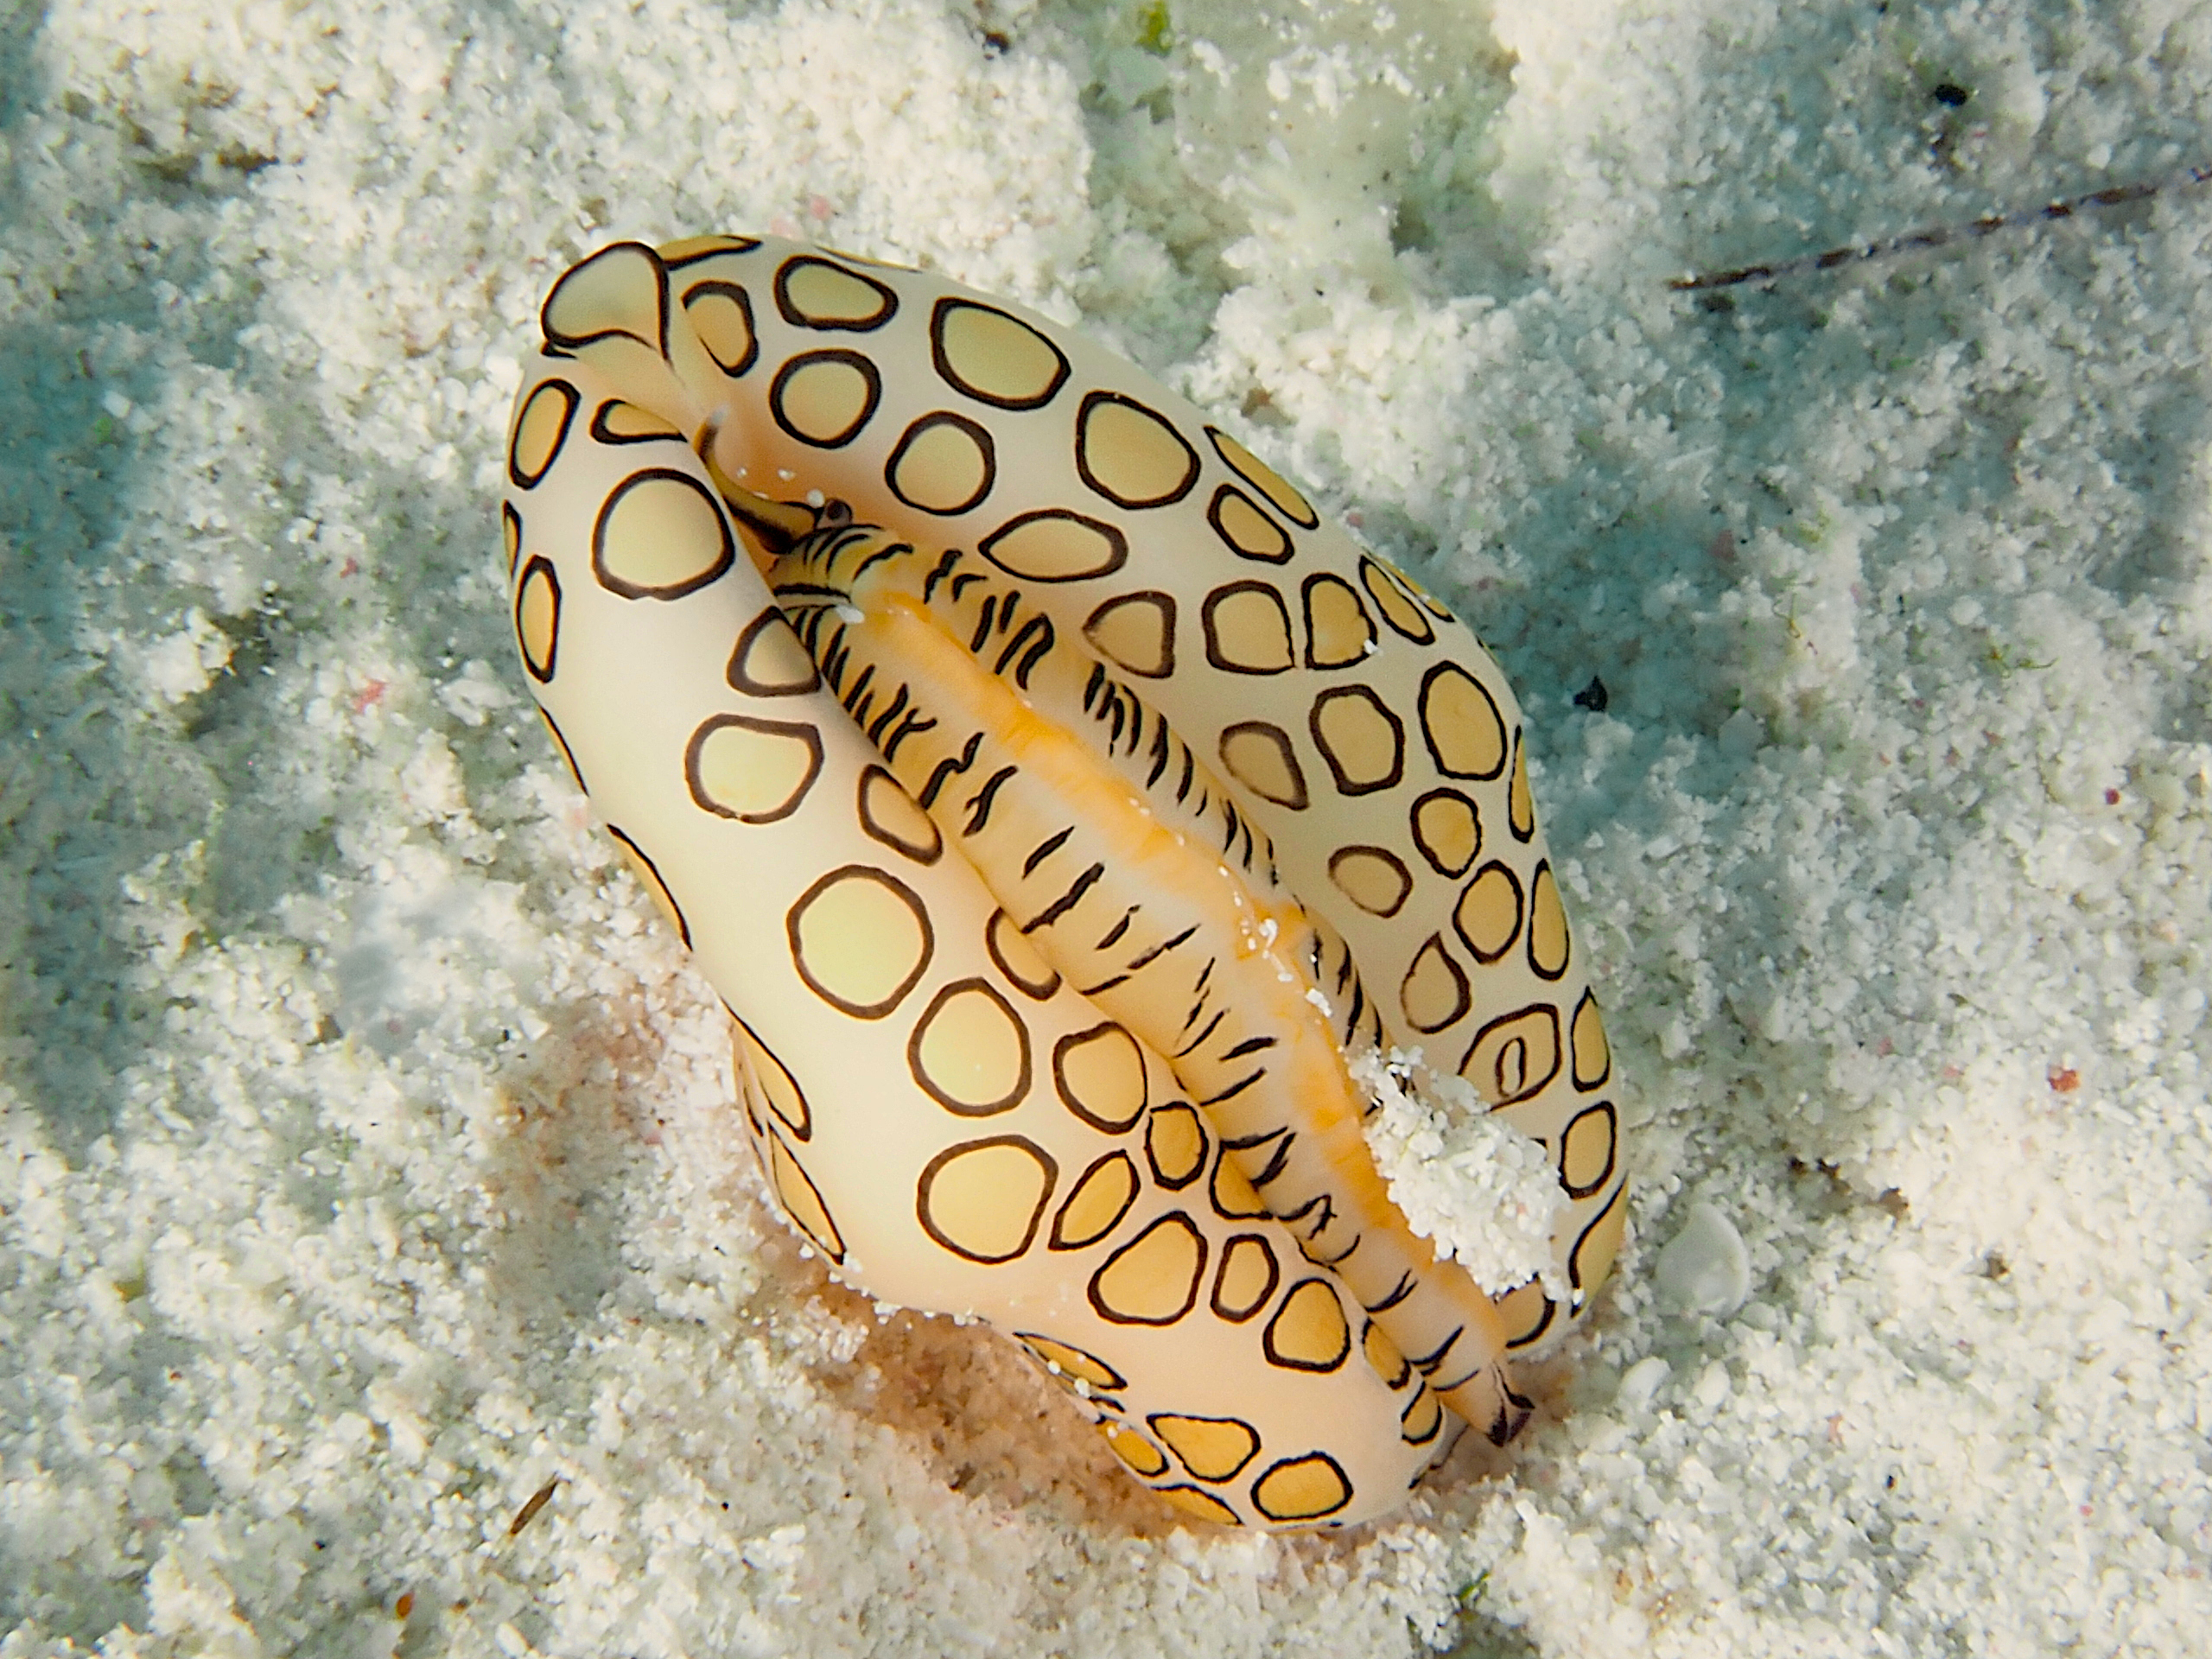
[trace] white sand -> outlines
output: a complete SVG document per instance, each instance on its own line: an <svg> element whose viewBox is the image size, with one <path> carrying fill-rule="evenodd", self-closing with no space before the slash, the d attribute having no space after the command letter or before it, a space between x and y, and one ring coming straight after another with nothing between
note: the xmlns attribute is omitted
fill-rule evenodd
<svg viewBox="0 0 2212 1659"><path fill-rule="evenodd" d="M2201 1654L2212 1628L2206 957L2212 933L2210 191L1697 307L1663 281L2174 170L2207 157L2212 12L2201 0L1510 3L1282 3L1273 36L1230 0L1176 5L1164 41L1137 7L963 3L196 4L56 2L0 16L0 1655L1405 1654ZM491 507L505 409L537 298L565 263L613 237L770 226L928 265L1082 321L1224 411L1456 600L1515 673L1545 757L1537 786L1640 1120L1632 1241L1591 1338L1537 1376L1545 1414L1501 1474L1459 1466L1388 1526L1288 1542L1170 1528L1029 1370L950 1324L874 1321L793 1249L729 1135L721 1020L562 781L510 671Z"/></svg>

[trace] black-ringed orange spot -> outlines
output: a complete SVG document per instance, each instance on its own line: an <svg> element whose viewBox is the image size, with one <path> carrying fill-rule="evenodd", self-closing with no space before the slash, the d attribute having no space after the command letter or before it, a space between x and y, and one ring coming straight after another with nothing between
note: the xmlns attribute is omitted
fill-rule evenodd
<svg viewBox="0 0 2212 1659"><path fill-rule="evenodd" d="M922 1228L938 1244L970 1262L995 1265L1016 1259L1030 1248L1058 1176L1056 1162L1041 1147L1020 1135L1000 1135L958 1144L937 1154L925 1166L917 1184L916 1213Z"/></svg>
<svg viewBox="0 0 2212 1659"><path fill-rule="evenodd" d="M1067 379L1071 369L1065 353L1042 333L1001 309L969 299L941 298L933 309L931 331L932 358L937 370L946 383L964 394L997 408L1017 410L1039 408L1052 400Z"/></svg>
<svg viewBox="0 0 2212 1659"><path fill-rule="evenodd" d="M772 285L778 310L787 323L816 330L866 332L880 327L896 314L898 300L895 291L875 279L816 256L798 255L786 260L778 270Z"/></svg>
<svg viewBox="0 0 2212 1659"><path fill-rule="evenodd" d="M785 362L771 384L768 402L772 417L788 435L813 448L830 449L850 443L868 424L881 399L881 378L874 362L861 353L840 348L803 353Z"/></svg>
<svg viewBox="0 0 2212 1659"><path fill-rule="evenodd" d="M1121 506L1143 510L1169 505L1186 496L1199 474L1199 457L1169 420L1134 399L1115 391L1094 391L1085 395L1077 418L1076 461L1079 476L1089 487Z"/></svg>
<svg viewBox="0 0 2212 1659"><path fill-rule="evenodd" d="M935 938L925 906L911 887L887 872L868 866L846 865L820 878L794 903L786 917L786 932L793 963L804 982L831 1006L855 1018L871 1020L889 1014L918 981L932 954Z"/></svg>
<svg viewBox="0 0 2212 1659"><path fill-rule="evenodd" d="M1019 1104L1030 1087L1032 1060L1027 1027L1003 995L985 980L968 977L941 988L918 1021L907 1047L911 1073L921 1089L946 1110L964 1116L986 1116L1007 1110Z"/></svg>
<svg viewBox="0 0 2212 1659"><path fill-rule="evenodd" d="M666 467L649 467L632 474L607 493L594 524L591 566L601 586L621 597L668 601L685 597L720 578L734 563L735 543L721 510L707 486L688 473Z"/></svg>
<svg viewBox="0 0 2212 1659"><path fill-rule="evenodd" d="M919 416L906 428L885 465L885 480L893 494L906 505L938 516L956 515L973 509L991 492L995 478L995 444L987 427L951 411L939 411Z"/></svg>
<svg viewBox="0 0 2212 1659"><path fill-rule="evenodd" d="M576 389L565 380L552 378L540 383L531 392L513 422L509 449L508 467L510 480L518 488L529 490L541 482L563 449L581 397Z"/></svg>
<svg viewBox="0 0 2212 1659"><path fill-rule="evenodd" d="M519 649L527 671L540 683L549 683L556 673L560 631L561 591L557 574L551 562L538 555L527 564L517 588L514 626Z"/></svg>
<svg viewBox="0 0 2212 1659"><path fill-rule="evenodd" d="M743 376L757 362L759 349L750 298L744 289L734 283L708 279L685 290L682 302L685 315L710 356L723 372L734 378Z"/></svg>
<svg viewBox="0 0 2212 1659"><path fill-rule="evenodd" d="M1210 424L1205 429L1223 461L1250 484L1256 487L1274 506L1302 528L1312 530L1319 527L1319 517L1304 496L1234 437Z"/></svg>

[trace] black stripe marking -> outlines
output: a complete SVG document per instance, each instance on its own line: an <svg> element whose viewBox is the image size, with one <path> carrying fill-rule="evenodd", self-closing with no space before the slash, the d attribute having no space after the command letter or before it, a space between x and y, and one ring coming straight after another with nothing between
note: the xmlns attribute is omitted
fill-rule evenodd
<svg viewBox="0 0 2212 1659"><path fill-rule="evenodd" d="M1204 1043L1226 1016L1227 1009L1217 1011L1212 1020L1191 1042L1177 1051L1173 1058L1179 1058L1187 1056Z"/></svg>
<svg viewBox="0 0 2212 1659"><path fill-rule="evenodd" d="M923 596L925 605L933 600L937 588L944 578L952 572L962 555L959 549L946 549L942 552L938 560L925 576L923 584Z"/></svg>
<svg viewBox="0 0 2212 1659"><path fill-rule="evenodd" d="M1025 877L1032 876L1039 866L1065 842L1072 834L1074 826L1071 825L1040 842L1024 862L1021 872Z"/></svg>
<svg viewBox="0 0 2212 1659"><path fill-rule="evenodd" d="M1455 1381L1448 1382L1441 1382L1432 1380L1428 1385L1437 1394L1448 1394L1463 1386L1482 1373L1485 1367L1478 1365Z"/></svg>
<svg viewBox="0 0 2212 1659"><path fill-rule="evenodd" d="M1244 1137L1224 1137L1222 1144L1231 1151L1247 1151L1254 1149L1277 1137L1288 1132L1286 1128L1279 1127Z"/></svg>
<svg viewBox="0 0 2212 1659"><path fill-rule="evenodd" d="M1222 1103L1235 1097L1252 1086L1266 1076L1266 1068L1260 1068L1232 1084L1228 1089L1201 1100L1199 1104L1209 1107Z"/></svg>
<svg viewBox="0 0 2212 1659"><path fill-rule="evenodd" d="M1105 874L1105 865L1095 862L1077 878L1071 888L1050 906L1025 926L1022 931L1026 933L1052 925L1077 904L1084 894Z"/></svg>
<svg viewBox="0 0 2212 1659"><path fill-rule="evenodd" d="M1130 716L1127 732L1128 753L1134 754L1138 747L1144 728L1145 707L1132 697L1128 700Z"/></svg>
<svg viewBox="0 0 2212 1659"><path fill-rule="evenodd" d="M1448 1353L1464 1334L1465 1327L1462 1325L1455 1327L1440 1345L1425 1357L1408 1356L1411 1363L1426 1376L1433 1373L1441 1363Z"/></svg>
<svg viewBox="0 0 2212 1659"><path fill-rule="evenodd" d="M909 543L897 543L884 546L860 562L846 579L848 587L857 586L869 569L878 563L898 559L912 553L914 550Z"/></svg>
<svg viewBox="0 0 2212 1659"><path fill-rule="evenodd" d="M906 711L910 704L909 692L906 685L900 684L882 714L867 727L867 734L871 742L880 750L884 731Z"/></svg>
<svg viewBox="0 0 2212 1659"><path fill-rule="evenodd" d="M938 723L935 719L921 715L918 709L911 709L882 741L880 747L887 760L895 763L897 751L909 737L935 728Z"/></svg>
<svg viewBox="0 0 2212 1659"><path fill-rule="evenodd" d="M1395 1287L1379 1302L1365 1306L1370 1314L1386 1312L1400 1305L1411 1296L1418 1287L1418 1281L1411 1273L1403 1273Z"/></svg>
<svg viewBox="0 0 2212 1659"><path fill-rule="evenodd" d="M1263 1188L1281 1178L1286 1168L1291 1147L1297 1137L1294 1133L1286 1133L1274 1148L1266 1166L1260 1173L1249 1178L1255 1190Z"/></svg>
<svg viewBox="0 0 2212 1659"><path fill-rule="evenodd" d="M1003 647L992 670L995 675L1004 677L1009 664L1033 638L1037 642L1030 647L1027 667L1021 671L1025 675L1039 656L1051 650L1055 641L1051 621L1040 613L1027 620ZM1012 612L1010 601L1007 612Z"/></svg>
<svg viewBox="0 0 2212 1659"><path fill-rule="evenodd" d="M1129 972L1133 974L1149 965L1160 957L1187 942L1198 930L1195 924L1182 932L1154 946L1127 964Z"/></svg>
<svg viewBox="0 0 2212 1659"><path fill-rule="evenodd" d="M1029 686L1029 678L1038 664L1053 649L1055 639L1049 620L1045 620L1043 634L1016 664L1013 677L1017 687L1026 691Z"/></svg>
<svg viewBox="0 0 2212 1659"><path fill-rule="evenodd" d="M1355 1236L1351 1244L1336 1256L1325 1258L1306 1252L1308 1259L1321 1266L1335 1268L1348 1260L1361 1247L1364 1236L1363 1233Z"/></svg>
<svg viewBox="0 0 2212 1659"><path fill-rule="evenodd" d="M1277 1218L1287 1225L1302 1219L1317 1210L1320 1212L1319 1220L1305 1236L1300 1249L1309 1260L1314 1259L1306 1245L1317 1239L1332 1225L1336 1218L1333 1200L1324 1192L1294 1211L1278 1213Z"/></svg>
<svg viewBox="0 0 2212 1659"><path fill-rule="evenodd" d="M982 733L977 732L972 735L958 758L949 757L940 761L933 770L917 801L926 810L931 807L945 785L955 775L964 772L971 767L982 741Z"/></svg>
<svg viewBox="0 0 2212 1659"><path fill-rule="evenodd" d="M1019 768L1011 764L995 771L968 804L971 817L962 831L963 837L974 836L981 832L988 822L996 793L1007 781L1018 775Z"/></svg>

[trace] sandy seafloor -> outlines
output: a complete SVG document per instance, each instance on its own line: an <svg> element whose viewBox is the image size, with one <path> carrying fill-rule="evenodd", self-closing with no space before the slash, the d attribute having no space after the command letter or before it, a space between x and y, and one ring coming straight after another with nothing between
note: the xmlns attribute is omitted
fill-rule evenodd
<svg viewBox="0 0 2212 1659"><path fill-rule="evenodd" d="M2212 9L2201 1L1599 3L50 3L0 13L0 1655L2189 1655L2212 1641L2207 968L2212 863L2212 190L1698 304L1665 280L2177 171L2212 154ZM1226 417L1459 604L1514 674L1537 737L1539 801L1610 1010L1638 1175L1630 1246L1590 1332L1534 1375L1544 1414L1501 1471L1460 1462L1390 1522L1302 1541L1179 1529L1011 1352L943 1321L874 1318L793 1248L734 1133L721 1019L559 772L512 671L493 510L501 434L538 297L567 262L613 238L766 226L938 270L1095 329Z"/></svg>

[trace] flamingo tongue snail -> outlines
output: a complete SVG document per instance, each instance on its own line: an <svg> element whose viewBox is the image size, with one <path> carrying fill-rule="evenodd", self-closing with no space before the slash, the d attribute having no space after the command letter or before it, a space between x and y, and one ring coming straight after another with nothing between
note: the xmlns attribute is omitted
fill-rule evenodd
<svg viewBox="0 0 2212 1659"><path fill-rule="evenodd" d="M1449 1451L1463 1421L1502 1444L1528 1416L1508 1359L1581 1316L1618 1246L1626 1192L1607 1045L1533 813L1519 710L1491 657L1444 607L1332 524L1234 438L1120 359L1027 313L927 275L764 238L604 248L556 283L515 407L504 522L522 664L575 778L731 1010L745 1124L784 1213L846 1280L893 1302L987 1318L1046 1365L1139 1478L1192 1516L1260 1527L1339 1525L1382 1514ZM1348 1053L1419 1046L1550 1153L1563 1193L1555 1277L1493 1296L1405 1224L1368 1152Z"/></svg>

